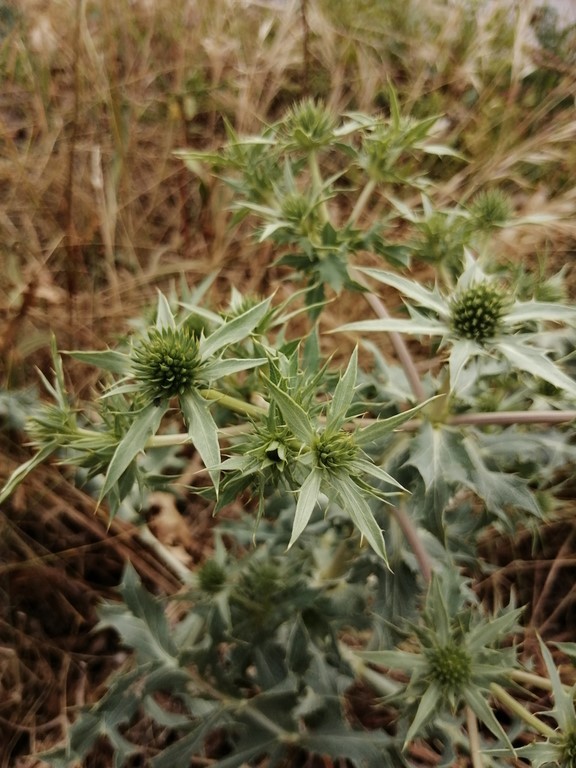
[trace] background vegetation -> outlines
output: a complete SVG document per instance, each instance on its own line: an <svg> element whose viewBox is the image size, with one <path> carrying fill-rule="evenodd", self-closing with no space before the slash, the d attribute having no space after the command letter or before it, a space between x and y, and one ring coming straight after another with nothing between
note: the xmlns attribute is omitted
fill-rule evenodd
<svg viewBox="0 0 576 768"><path fill-rule="evenodd" d="M154 316L158 290L191 295L202 285L213 309L228 307L232 285L244 294L288 298L292 290L274 242L253 238L250 218L230 227L231 192L198 163L190 170L176 150L211 151L225 142L227 124L240 135L258 134L304 96L321 100L335 113L391 114L391 83L403 113L423 121L436 115L434 140L454 151L451 155L426 153L414 170L433 178L436 210L467 205L488 187L506 192L517 225L491 232L492 269L514 275L520 298L559 298L570 304L576 294L576 194L575 31L538 4L456 2L309 0L281 3L222 0L21 2L0 5L2 92L0 96L0 386L0 477L3 481L31 455L24 426L26 418L44 397L37 371L52 379L51 337L60 349L99 349L122 341ZM36 754L59 743L78 707L101 699L108 674L124 665L126 652L112 628L93 631L101 598L113 601L123 577L124 601L133 585L124 565L130 561L151 593L166 596L180 592L183 575L222 555L211 503L192 491L175 497L157 492L147 499L143 513L109 519L105 505L97 508L93 487L80 485L69 464L39 466L1 507L0 526L0 750L2 766L40 766ZM475 554L485 565L473 586L486 607L507 603L512 592L526 609L523 654L539 673L547 669L536 635L549 642L574 639L574 476L563 454L536 488L548 514L538 525L492 526ZM462 245L442 216L394 230L395 254L401 262L409 243L414 259L411 275L426 283L439 260ZM352 716L366 728L388 725L366 681L347 693ZM66 386L77 402L88 401L99 386L98 374L74 358L66 358ZM323 332L364 317L358 295L344 293L323 313ZM339 364L349 359L357 336L324 333L321 350ZM158 751L168 743L167 729L144 722L130 738ZM201 462L192 449L179 454L179 484L192 486ZM440 764L433 739L417 743L410 756L413 765ZM111 749L103 742L85 765L111 765ZM203 765L219 759L227 744L215 733ZM421 372L429 369L430 355L414 342L409 345ZM370 337L390 361L395 353L386 333ZM288 765L338 765L300 754ZM566 656L556 658L566 683L575 681ZM219 514L236 521L242 510L236 501ZM550 709L550 701L538 690L532 710ZM466 765L465 749L446 764ZM374 365L372 355L360 349L362 366ZM397 307L399 294L388 287L386 297ZM377 221L383 209L373 208L370 215ZM357 633L347 641L361 644Z"/></svg>

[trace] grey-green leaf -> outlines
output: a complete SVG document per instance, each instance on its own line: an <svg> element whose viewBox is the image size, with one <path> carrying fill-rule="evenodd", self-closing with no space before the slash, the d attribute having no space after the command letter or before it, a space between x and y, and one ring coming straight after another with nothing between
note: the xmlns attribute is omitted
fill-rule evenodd
<svg viewBox="0 0 576 768"><path fill-rule="evenodd" d="M207 359L223 348L232 344L239 342L248 336L266 315L269 310L270 303L270 299L266 299L232 320L222 325L207 337L201 340L200 345L200 352L203 359Z"/></svg>
<svg viewBox="0 0 576 768"><path fill-rule="evenodd" d="M128 372L130 365L130 357L127 355L116 350L109 350L99 351L70 351L62 353L80 361L119 375L124 375Z"/></svg>
<svg viewBox="0 0 576 768"><path fill-rule="evenodd" d="M179 398L182 412L187 423L189 435L200 455L210 475L216 491L218 493L220 453L218 438L218 428L209 410L209 404L195 391L193 390Z"/></svg>
<svg viewBox="0 0 576 768"><path fill-rule="evenodd" d="M513 340L509 339L505 341L498 341L496 346L507 359L518 368L550 383L554 386L569 393L572 397L576 397L576 382L565 373L551 360L542 352Z"/></svg>
<svg viewBox="0 0 576 768"><path fill-rule="evenodd" d="M309 442L313 434L313 428L307 415L303 408L288 395L271 381L268 378L266 381L269 389L271 398L276 402L288 427L297 438L305 443Z"/></svg>
<svg viewBox="0 0 576 768"><path fill-rule="evenodd" d="M373 424L359 430L355 433L355 437L357 445L362 447L381 439L400 426L410 420L420 411L433 401L443 395L438 395L425 401L410 409L390 417L379 420Z"/></svg>
<svg viewBox="0 0 576 768"><path fill-rule="evenodd" d="M414 280L410 280L399 275L389 272L376 269L357 267L358 270L382 283L395 288L404 295L410 298L418 304L434 311L441 317L448 318L450 313L448 304L436 289L432 291L422 286Z"/></svg>
<svg viewBox="0 0 576 768"><path fill-rule="evenodd" d="M357 375L357 365L358 359L357 348L355 348L345 372L339 380L334 392L333 398L330 404L326 426L327 431L333 428L338 428L344 420L353 398Z"/></svg>
<svg viewBox="0 0 576 768"><path fill-rule="evenodd" d="M288 549L292 546L302 533L309 521L318 499L322 478L322 473L317 469L313 469L303 482L298 498L290 541L288 545Z"/></svg>
<svg viewBox="0 0 576 768"><path fill-rule="evenodd" d="M103 487L101 491L99 501L105 497L115 485L137 455L144 450L148 439L157 432L163 416L168 408L166 404L156 406L152 404L147 406L135 415L134 419L128 431L118 445L110 462Z"/></svg>

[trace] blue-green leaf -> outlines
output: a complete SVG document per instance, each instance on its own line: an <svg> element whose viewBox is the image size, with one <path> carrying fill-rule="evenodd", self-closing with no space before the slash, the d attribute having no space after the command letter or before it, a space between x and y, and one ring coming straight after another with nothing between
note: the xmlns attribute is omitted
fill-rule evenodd
<svg viewBox="0 0 576 768"><path fill-rule="evenodd" d="M270 299L267 299L256 305L237 317L222 325L211 334L200 341L200 352L203 359L209 358L221 349L244 339L249 335L265 316L269 310L270 304Z"/></svg>
<svg viewBox="0 0 576 768"><path fill-rule="evenodd" d="M445 335L449 333L449 328L447 324L433 319L427 320L417 320L410 318L380 318L371 320L357 321L345 324L336 328L334 332L347 332L351 331L364 332L388 332L405 333L415 335L429 335L434 336Z"/></svg>
<svg viewBox="0 0 576 768"><path fill-rule="evenodd" d="M288 545L288 549L292 546L302 533L306 527L317 503L322 479L322 472L317 469L313 469L303 482L298 498L290 541Z"/></svg>
<svg viewBox="0 0 576 768"><path fill-rule="evenodd" d="M175 320L169 303L164 294L158 291L158 301L156 321L156 328L160 330L167 328L175 328L176 326Z"/></svg>
<svg viewBox="0 0 576 768"><path fill-rule="evenodd" d="M309 443L314 432L311 422L303 408L297 403L286 393L270 380L266 379L267 384L270 391L271 399L277 404L288 427L296 437L304 443Z"/></svg>
<svg viewBox="0 0 576 768"><path fill-rule="evenodd" d="M382 283L395 288L404 295L410 298L418 304L434 311L441 317L447 319L450 315L450 310L447 302L441 295L437 289L433 291L429 290L413 280L408 279L396 274L378 269L357 267L359 271L373 278Z"/></svg>
<svg viewBox="0 0 576 768"><path fill-rule="evenodd" d="M361 492L350 478L331 477L331 482L337 492L342 508L349 516L362 535L374 550L388 564L385 542L382 531L376 520L368 503Z"/></svg>
<svg viewBox="0 0 576 768"><path fill-rule="evenodd" d="M364 428L359 429L355 434L356 444L361 447L381 439L400 426L411 419L420 411L432 402L444 395L437 395L425 401L410 409L390 417L378 421Z"/></svg>
<svg viewBox="0 0 576 768"><path fill-rule="evenodd" d="M356 347L351 357L346 370L337 383L329 409L326 426L326 430L337 429L345 419L348 410L353 398L357 375L357 368L358 356Z"/></svg>
<svg viewBox="0 0 576 768"><path fill-rule="evenodd" d="M130 357L126 354L122 353L118 351L109 349L101 351L70 351L62 353L80 361L119 375L124 375L128 372L130 365Z"/></svg>
<svg viewBox="0 0 576 768"><path fill-rule="evenodd" d="M13 493L16 488L26 477L31 471L41 464L58 449L58 441L53 441L46 445L27 461L22 464L14 470L3 487L0 491L0 503L2 503Z"/></svg>
<svg viewBox="0 0 576 768"><path fill-rule="evenodd" d="M496 346L505 357L509 361L518 368L550 383L554 386L569 393L572 397L576 397L576 382L560 369L546 354L510 338L510 339L497 342Z"/></svg>
<svg viewBox="0 0 576 768"><path fill-rule="evenodd" d="M219 476L220 452L218 438L218 428L209 410L209 405L198 392L192 390L179 398L181 409L188 426L188 433L202 459L215 487L216 492L218 492Z"/></svg>
<svg viewBox="0 0 576 768"><path fill-rule="evenodd" d="M103 499L112 489L137 455L144 450L148 439L157 432L162 419L168 407L166 404L157 406L152 404L147 406L135 415L132 423L128 431L119 443L110 462L103 487L100 494L99 501Z"/></svg>

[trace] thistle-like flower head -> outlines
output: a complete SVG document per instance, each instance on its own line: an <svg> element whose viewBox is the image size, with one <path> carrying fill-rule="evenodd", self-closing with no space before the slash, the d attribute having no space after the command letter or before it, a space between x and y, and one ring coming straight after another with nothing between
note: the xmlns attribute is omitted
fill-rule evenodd
<svg viewBox="0 0 576 768"><path fill-rule="evenodd" d="M463 688L470 682L472 674L472 659L470 653L462 646L451 641L446 644L435 646L425 651L425 655L428 661L428 670L430 679L449 695L453 695Z"/></svg>
<svg viewBox="0 0 576 768"><path fill-rule="evenodd" d="M365 660L391 668L403 670L411 677L406 689L406 715L409 723L405 742L411 741L441 709L456 712L467 705L485 725L496 735L507 741L507 737L488 704L491 684L502 679L515 665L515 647L498 647L502 640L516 631L520 610L511 607L503 610L497 616L485 616L480 605L459 576L445 571L434 576L427 595L421 620L417 623L408 625L412 636L411 647L417 651L391 650L360 653Z"/></svg>
<svg viewBox="0 0 576 768"><path fill-rule="evenodd" d="M199 343L186 327L179 328L166 327L150 329L147 337L134 348L132 355L132 369L135 378L142 386L146 399L150 402L162 401L185 394L197 386L201 378L202 363L199 352Z"/></svg>
<svg viewBox="0 0 576 768"><path fill-rule="evenodd" d="M226 571L222 565L215 560L207 560L198 572L198 578L200 589L205 592L212 595L216 594L222 590L226 583L227 579Z"/></svg>
<svg viewBox="0 0 576 768"><path fill-rule="evenodd" d="M502 290L490 282L484 281L471 285L457 294L450 304L451 315L450 320L452 331L457 338L471 339L481 344L495 337L500 330L501 322L506 310L506 297Z"/></svg>
<svg viewBox="0 0 576 768"><path fill-rule="evenodd" d="M473 219L474 225L482 230L490 230L503 225L510 219L512 211L511 205L508 197L501 191L496 189L480 192L473 201L470 209Z"/></svg>
<svg viewBox="0 0 576 768"><path fill-rule="evenodd" d="M319 434L314 441L313 446L318 466L329 472L350 471L351 465L359 455L359 450L353 435L343 430L335 432L330 432L326 431Z"/></svg>
<svg viewBox="0 0 576 768"><path fill-rule="evenodd" d="M293 106L287 113L279 125L280 134L291 147L306 151L313 151L321 148L333 142L336 125L335 117L325 105L312 99L306 99Z"/></svg>
<svg viewBox="0 0 576 768"><path fill-rule="evenodd" d="M431 336L442 337L442 345L451 347L449 357L450 389L461 394L473 389L478 379L478 370L482 371L482 359L488 359L491 365L496 361L516 374L521 373L539 378L576 397L576 382L538 345L537 334L548 329L549 322L576 325L576 308L568 304L532 299L528 301L518 301L511 291L509 296L496 279L486 274L470 252L464 249L465 269L449 291L441 291L437 285L432 289L398 274L370 268L357 268L361 272L378 281L396 289L405 296L409 317L389 318L353 322L340 327L340 331L367 331L408 333L422 337Z"/></svg>

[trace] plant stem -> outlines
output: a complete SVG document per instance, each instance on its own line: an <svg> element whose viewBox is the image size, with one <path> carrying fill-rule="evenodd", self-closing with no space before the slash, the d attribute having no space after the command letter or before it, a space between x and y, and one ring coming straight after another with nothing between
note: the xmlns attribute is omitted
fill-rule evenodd
<svg viewBox="0 0 576 768"><path fill-rule="evenodd" d="M388 334L397 356L409 382L412 391L417 400L422 403L426 398L426 394L420 380L420 377L410 353L402 335L396 332L389 332ZM381 300L375 295L370 292L364 294L365 299L374 311L377 316L382 319L389 318L389 313ZM355 270L351 269L351 275L354 280L365 287L368 287L363 277Z"/></svg>
<svg viewBox="0 0 576 768"><path fill-rule="evenodd" d="M407 513L402 503L399 506L391 508L391 513L398 524L418 563L422 576L428 585L432 577L432 565L429 556L424 547L420 536L411 519Z"/></svg>
<svg viewBox="0 0 576 768"><path fill-rule="evenodd" d="M557 424L564 423L576 420L576 410L550 411L536 411L508 411L459 414L448 418L447 423L451 425L498 425L521 424Z"/></svg>
<svg viewBox="0 0 576 768"><path fill-rule="evenodd" d="M470 754L473 768L483 768L483 761L481 755L481 750L477 719L475 713L468 704L466 707L466 719L470 749Z"/></svg>
<svg viewBox="0 0 576 768"><path fill-rule="evenodd" d="M504 705L507 709L518 716L528 725L539 733L548 738L555 738L556 732L539 718L530 712L518 701L497 683L491 683L490 688L492 693L500 703Z"/></svg>
<svg viewBox="0 0 576 768"><path fill-rule="evenodd" d="M383 696L395 695L401 687L400 683L396 682L367 666L363 660L348 646L340 642L338 645L339 651L342 657L350 666L355 675L371 685L375 692Z"/></svg>
<svg viewBox="0 0 576 768"><path fill-rule="evenodd" d="M508 675L510 679L524 684L529 685L548 691L553 691L553 685L549 678L527 672L523 670L516 669L511 671ZM563 685L563 687L566 692L570 692L571 686L567 685Z"/></svg>
<svg viewBox="0 0 576 768"><path fill-rule="evenodd" d="M374 179L370 179L364 187L359 195L347 221L345 226L353 226L359 218L376 186L376 182Z"/></svg>
<svg viewBox="0 0 576 768"><path fill-rule="evenodd" d="M200 390L200 393L205 399L217 402L232 411L247 416L259 417L267 414L267 408L249 403L232 396L226 395L214 389Z"/></svg>
<svg viewBox="0 0 576 768"><path fill-rule="evenodd" d="M565 424L576 420L576 411L572 410L556 411L538 411L503 411L459 414L447 417L444 422L447 426L464 426L468 425L489 426L523 424ZM402 424L402 429L406 431L417 431L423 422L419 419L413 419ZM369 424L371 420L365 418L362 424Z"/></svg>
<svg viewBox="0 0 576 768"><path fill-rule="evenodd" d="M313 190L316 195L320 196L322 193L323 185L323 181L319 166L317 154L315 151L311 151L309 155L309 167ZM323 222L330 222L330 218L326 202L325 200L320 203L319 208Z"/></svg>
<svg viewBox="0 0 576 768"><path fill-rule="evenodd" d="M303 68L303 93L308 96L310 89L310 73L311 69L310 42L310 29L308 21L308 0L300 0L300 12L302 28L302 46Z"/></svg>

